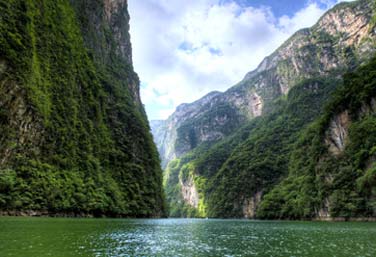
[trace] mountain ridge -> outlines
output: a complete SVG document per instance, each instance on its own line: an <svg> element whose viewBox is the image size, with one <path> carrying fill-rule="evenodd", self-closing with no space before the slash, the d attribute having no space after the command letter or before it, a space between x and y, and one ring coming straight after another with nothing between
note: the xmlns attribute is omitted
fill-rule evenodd
<svg viewBox="0 0 376 257"><path fill-rule="evenodd" d="M275 51L264 59L256 69L246 74L244 79L224 92L219 94L213 98L210 104L201 109L203 113L210 111L213 105L230 104L229 109L232 109L238 116L227 123L233 123L235 128L245 123L254 117L260 116L264 112L268 112L268 103L279 97L281 95L285 95L293 84L304 78L308 78L317 75L325 75L325 72L331 72L338 67L325 67L326 65L338 62L340 67L347 67L352 65L343 63L347 58L343 58L338 60L324 60L314 65L322 65L323 67L310 67L308 66L316 61L306 60L308 65L295 62L295 56L289 59L285 57L288 52L305 47L315 47L316 43L325 47L326 40L330 39L335 36L341 37L342 30L335 34L333 31L327 33L322 27L324 22L332 25L332 13L339 10L343 12L343 7L355 16L358 8L358 15L365 18L358 18L360 24L355 24L355 29L359 34L352 36L354 37L365 38L364 31L367 31L372 12L371 1L366 0L359 4L349 3L342 3L322 16L316 25L311 28L302 29L297 32L287 40ZM200 134L208 124L202 124L199 129L193 134L197 134L198 141L216 141L228 135L230 132L218 130L214 133L218 136L206 137L212 140L200 140ZM166 154L160 151L162 163L166 164L171 160L171 156L178 157L195 147L189 147L186 149L176 149L177 154ZM183 135L170 138L164 144L170 146L170 150L174 148L174 141L179 141L179 138L189 137L184 133ZM167 129L178 130L176 129L184 124L173 124L174 114L166 121L170 123ZM263 73L272 69L276 69L272 78L263 78ZM333 55L334 49L330 49L326 53L324 48L320 54L325 54L324 57L329 58ZM347 46L345 40L342 42L338 40L338 44L342 44L337 48L345 50ZM274 84L280 85L278 87L273 87L263 90L263 84ZM362 49L359 47L357 54L368 53L371 49ZM308 53L303 51L303 53L297 53L299 58ZM340 20L342 15L341 13L336 13L336 18ZM290 68L290 64L295 70L286 71L286 66ZM316 33L315 38L311 38L314 31ZM353 54L352 49L348 49L349 54ZM189 145L189 140L181 139ZM178 110L178 115L181 116L182 110ZM225 118L224 115L218 115L218 118ZM363 43L363 47L367 48L367 43ZM199 117L190 119L195 119L201 122ZM301 66L304 71L304 72L299 71ZM179 134L173 131L169 134ZM359 59L368 59L364 56ZM202 100L205 105L205 100L203 96ZM198 105L199 99L194 102ZM375 33L371 34L373 39ZM313 48L313 51L320 51ZM357 44L362 44L362 42L357 42ZM204 116L201 112L199 116Z"/></svg>
<svg viewBox="0 0 376 257"><path fill-rule="evenodd" d="M215 97L201 109L200 115L192 116L182 123L173 122L175 113L169 119L165 129L175 136L158 141L158 135L154 134L159 148L162 142L169 147L170 155L166 157L160 149L160 154L166 168L165 183L167 197L172 207L171 215L176 216L247 217L255 217L257 208L265 193L280 179L286 176L288 167L288 156L291 150L290 144L295 140L299 130L301 130L320 115L322 106L318 106L312 117L305 118L303 113L296 113L299 125L294 125L294 117L290 117L294 111L284 99L290 99L294 105L306 108L304 103L294 102L294 99L304 99L309 91L294 89L293 96L289 97L289 93L297 84L301 88L313 88L312 97L317 97L317 103L323 104L337 85L341 85L341 78L343 74L367 63L375 52L375 31L373 21L375 13L372 0L361 0L356 2L339 4L330 10L311 28L298 31L271 55L265 58L255 70L248 73L241 82ZM265 122L274 117L277 121L269 120L273 126L282 126L283 121L279 121L277 111L287 119L285 126L292 127L279 135L277 130L269 129ZM265 190L247 189L247 184L258 185L246 176L256 176L256 173L263 177ZM271 145L274 139L282 143L275 143L284 150L275 156L261 153L265 150L275 154L280 151ZM258 155L248 143L261 148ZM261 158L259 164L247 158ZM274 170L274 175L267 175L268 171ZM273 164L272 158L281 159ZM319 84L324 88L315 89ZM231 199L226 199L226 195L231 195ZM237 175L236 171L245 175ZM262 133L261 127L267 132ZM268 144L266 147L258 144ZM248 151L250 155L243 154ZM314 102L310 105L315 106Z"/></svg>

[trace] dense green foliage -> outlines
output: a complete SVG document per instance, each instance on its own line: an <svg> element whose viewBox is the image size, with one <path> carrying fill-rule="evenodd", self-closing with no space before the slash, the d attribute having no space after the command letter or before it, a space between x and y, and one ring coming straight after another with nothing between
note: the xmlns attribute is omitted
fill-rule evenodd
<svg viewBox="0 0 376 257"><path fill-rule="evenodd" d="M241 217L245 215L244 208L249 200L253 200L260 191L263 195L256 213L257 218L279 219L283 218L294 219L324 217L367 217L376 215L376 121L375 117L376 109L376 57L370 63L344 76L344 82L320 78L303 81L290 90L288 96L273 103L271 113L255 119L232 135L210 147L201 146L169 165L166 180L167 195L172 206L172 216L182 216ZM343 152L333 153L328 150L333 122L340 115L348 115L343 125L348 134ZM192 177L200 196L200 203L197 209L188 206L182 200L180 184ZM175 196L171 202L171 195Z"/></svg>
<svg viewBox="0 0 376 257"><path fill-rule="evenodd" d="M299 131L312 121L321 113L321 107L334 88L338 81L319 78L303 81L293 88L286 98L282 98L273 103L273 113L255 119L240 129L234 134L211 147L199 147L179 160L175 160L167 170L168 174L167 196L173 195L178 198L179 192L179 175L182 181L189 176L193 177L201 199L198 212L198 216L227 217L243 217L242 207L245 200L250 198L260 190L265 191L278 182L281 177L287 173L287 164L292 145L297 138ZM175 186L174 194L168 191ZM181 198L172 202L182 203ZM172 210L179 209L173 203ZM189 170L187 177L182 175Z"/></svg>
<svg viewBox="0 0 376 257"><path fill-rule="evenodd" d="M344 85L335 92L333 98L327 106L324 115L308 128L301 136L293 151L289 164L289 175L275 188L265 196L258 213L259 217L266 218L309 218L329 214L333 217L341 217L374 216L376 212L375 154L376 146L376 110L375 106L376 88L376 57L369 64L345 76ZM349 116L350 123L344 151L338 155L334 155L328 149L327 142L329 126L334 117L345 113Z"/></svg>
<svg viewBox="0 0 376 257"><path fill-rule="evenodd" d="M205 105L199 115L185 119L184 124L177 124L177 137L169 140L177 144L176 156L181 156L167 168L165 185L173 216L233 217L286 218L295 219L302 218L375 216L375 143L374 139L375 123L373 116L376 108L374 89L374 61L353 73L345 75L370 61L374 52L375 41L374 37L376 4L370 0L360 0L349 3L342 3L333 8L313 27L298 31L275 52L264 60L257 70L250 72L241 82L222 94L218 101ZM254 119L248 111L258 96L261 100L262 116ZM218 113L227 114L221 125L214 122L222 117ZM196 137L197 133L207 142L204 146ZM208 138L221 131L219 139Z"/></svg>
<svg viewBox="0 0 376 257"><path fill-rule="evenodd" d="M287 99L281 100L275 104L274 112L261 118L261 120L255 129L251 131L249 137L235 148L229 157L221 167L213 179L208 186L210 194L208 202L209 216L234 217L242 217L244 214L242 208L245 201L253 197L257 192L268 191L270 187L279 181L279 179L287 173L287 164L292 145L295 141L299 132L316 117L320 114L321 107L336 85L336 81L320 79L306 80L294 87L288 94Z"/></svg>
<svg viewBox="0 0 376 257"><path fill-rule="evenodd" d="M185 181L189 179L189 177L195 177L194 166L189 162L196 160L200 155L208 150L210 146L209 144L201 144L201 145L181 158L180 159L176 159L170 162L166 170L164 178L164 184L166 195L166 200L169 204L169 215L172 217L197 217L204 216L202 212L195 208L186 204L183 200L181 185L180 181ZM199 181L198 176L195 180L195 184L197 185Z"/></svg>
<svg viewBox="0 0 376 257"><path fill-rule="evenodd" d="M4 67L0 74L0 96L5 100L9 94L13 94L10 100L0 103L0 141L2 150L7 149L11 154L10 158L0 165L0 210L40 210L54 212L84 213L98 215L149 216L162 215L164 211L161 172L158 155L152 140L143 108L136 98L138 79L130 63L118 53L118 43L114 37L110 25L106 23L102 1L94 1L89 4L85 1L51 0L0 0L0 60ZM20 102L25 102L24 124L32 128L26 134L13 125L17 122L11 110L21 108ZM37 130L41 134L40 138L32 135ZM100 29L93 23L94 18ZM20 89L8 90L13 87Z"/></svg>

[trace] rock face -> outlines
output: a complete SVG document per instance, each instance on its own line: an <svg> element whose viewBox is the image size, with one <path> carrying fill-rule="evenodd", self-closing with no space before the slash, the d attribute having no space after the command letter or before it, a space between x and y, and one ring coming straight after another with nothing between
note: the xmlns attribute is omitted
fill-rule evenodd
<svg viewBox="0 0 376 257"><path fill-rule="evenodd" d="M129 17L126 0L100 0L96 1L76 0L7 1L0 0L0 96L0 209L8 212L30 210L51 213L78 213L86 215L134 216L147 217L164 215L164 206L161 171L157 152L139 95L139 79L133 69L129 27Z"/></svg>
<svg viewBox="0 0 376 257"><path fill-rule="evenodd" d="M124 10L122 9L126 6L127 2L126 0L104 0L104 8L106 19L110 22L114 14L119 14L119 10Z"/></svg>
<svg viewBox="0 0 376 257"><path fill-rule="evenodd" d="M212 147L232 136L243 126L249 124L255 117L267 115L273 113L276 100L286 95L299 83L310 79L321 78L328 80L341 78L345 72L350 71L369 60L375 52L376 33L372 19L374 15L373 6L373 1L363 0L355 2L339 4L329 11L312 27L298 31L272 54L264 59L256 69L248 73L241 82L222 93L214 92L191 104L182 105L165 121L152 122L152 131L165 168L171 160L178 158L191 165L197 162L203 163L202 157L205 151L197 156L194 150L207 149L212 150ZM341 152L346 143L347 131L349 120L345 113L332 119L331 127L328 131L327 143L334 154ZM236 216L253 217L258 201L256 196L251 199L237 199L235 203L226 203L226 209L233 205L237 209ZM180 172L175 170L168 171L170 180L175 181ZM211 166L222 167L215 162L215 156L209 155ZM245 170L252 165L252 161L242 160L249 165L237 165ZM224 171L210 169L210 177ZM227 167L231 167L236 160L227 161ZM206 170L200 170L198 176L206 173ZM245 176L245 171L239 170L233 173L239 172ZM221 155L218 162L225 161ZM200 204L207 199L199 199ZM247 145L242 149L236 149L246 151ZM179 166L184 170L184 163ZM260 146L261 151L266 150ZM263 191L262 188L256 191Z"/></svg>
<svg viewBox="0 0 376 257"><path fill-rule="evenodd" d="M132 56L131 43L129 39L129 20L130 18L128 13L127 4L127 0L104 0L105 16L106 19L113 34L115 41L118 42L116 52L132 67ZM137 88L137 92L134 92L135 94L139 92Z"/></svg>
<svg viewBox="0 0 376 257"><path fill-rule="evenodd" d="M244 200L243 208L243 217L246 218L256 218L256 211L258 206L261 201L262 196L262 192L260 191L254 195L254 196L249 199Z"/></svg>
<svg viewBox="0 0 376 257"><path fill-rule="evenodd" d="M107 65L111 65L114 60L110 58L115 54L123 60L120 60L129 66L128 70L133 70L132 57L132 50L129 32L129 18L127 0L101 0L102 3L94 4L88 1L70 0L71 4L80 15L77 16L81 25L82 34L86 42L84 42L89 49L92 49L92 53L97 60ZM133 95L134 100L139 104L141 104L139 93L139 84L137 75L134 74L133 78L127 78L127 83Z"/></svg>
<svg viewBox="0 0 376 257"><path fill-rule="evenodd" d="M286 95L293 86L301 80L318 76L334 76L342 74L345 70L352 69L360 63L366 61L375 51L373 45L376 38L375 31L371 30L372 1L359 1L355 4L340 4L324 15L316 25L309 29L304 29L297 32L271 55L264 59L256 70L249 72L242 81L223 93L214 92L191 104L180 105L175 112L165 121L152 122L153 134L161 156L163 167L174 158L181 156L203 143L211 143L216 142L231 134L237 129L255 117L270 112L270 103L282 95Z"/></svg>
<svg viewBox="0 0 376 257"><path fill-rule="evenodd" d="M182 192L183 200L190 206L196 208L198 208L199 198L198 193L196 187L192 178L191 177L186 181L184 181L180 180Z"/></svg>
<svg viewBox="0 0 376 257"><path fill-rule="evenodd" d="M346 146L348 139L349 128L351 124L351 118L348 110L346 110L334 116L330 121L329 127L326 133L325 143L329 146L328 151L332 154L336 156L340 155L344 150ZM369 104L363 103L360 109L356 115L360 117L365 117L376 113L376 102L375 98L372 98Z"/></svg>
<svg viewBox="0 0 376 257"><path fill-rule="evenodd" d="M166 120L150 121L151 129L162 160L162 167L164 168L167 166L168 162L194 148L194 144L198 144L205 141L209 138L220 138L223 136L222 132L216 131L209 131L201 126L196 129L192 127L187 131L177 130L181 127L184 128L189 126L190 120L194 120L203 116L204 108L208 105L221 93L217 92L212 92L196 102L189 104L183 104L177 107L176 111ZM218 115L217 120L211 120L217 123L224 119L228 119L226 115Z"/></svg>
<svg viewBox="0 0 376 257"><path fill-rule="evenodd" d="M367 220L373 220L375 216L374 206L375 202L376 172L375 152L376 140L375 136L376 130L376 123L374 106L376 93L376 55L370 62L357 68L353 73L346 74L343 84L334 93L332 99L327 105L324 115L314 123L312 127L303 133L291 160L290 173L270 194L265 196L264 209L270 217L278 216L283 217L312 217L323 220L346 220L350 219ZM304 200L300 203L304 207L300 209L294 201L299 198ZM281 197L281 192L289 192ZM275 207L270 208L274 203Z"/></svg>
<svg viewBox="0 0 376 257"><path fill-rule="evenodd" d="M9 162L12 156L14 156L18 151L16 145L32 146L24 150L29 151L39 152L39 148L43 142L44 129L40 117L35 115L35 110L26 103L25 98L26 92L14 81L4 81L0 89L0 95L4 96L0 101L0 108L3 112L1 117L2 123L9 122L6 127L1 127L0 131L2 135L11 135L11 138L2 136L0 139L0 145L2 146L0 149L0 167L6 166ZM12 116L12 119L7 118ZM11 140L12 144L9 143Z"/></svg>
<svg viewBox="0 0 376 257"><path fill-rule="evenodd" d="M332 118L330 122L329 129L327 137L326 142L329 146L329 150L332 154L337 155L338 155L344 150L346 142L348 135L348 131L350 123L350 119L348 111L345 111Z"/></svg>

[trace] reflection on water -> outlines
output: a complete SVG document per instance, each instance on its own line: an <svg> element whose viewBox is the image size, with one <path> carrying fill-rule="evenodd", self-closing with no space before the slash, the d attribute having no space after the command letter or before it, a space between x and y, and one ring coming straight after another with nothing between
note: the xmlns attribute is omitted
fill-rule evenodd
<svg viewBox="0 0 376 257"><path fill-rule="evenodd" d="M142 220L107 219L63 219L41 218L0 218L0 256L29 256L33 257L54 256L60 257L81 256L111 257L130 256L233 256L371 256L376 256L376 223L335 223L313 222L277 222L234 220L164 219Z"/></svg>

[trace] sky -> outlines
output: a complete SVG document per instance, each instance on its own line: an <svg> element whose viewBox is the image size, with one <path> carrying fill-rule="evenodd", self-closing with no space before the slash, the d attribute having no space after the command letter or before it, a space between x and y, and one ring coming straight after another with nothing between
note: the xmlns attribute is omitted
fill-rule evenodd
<svg viewBox="0 0 376 257"><path fill-rule="evenodd" d="M243 79L246 73L255 69L264 58L275 50L297 30L311 26L332 6L345 0L194 0L129 0L128 5L131 18L130 27L134 67L141 80L141 98L146 110L149 120L165 119L172 114L178 105L192 102L212 91L224 91Z"/></svg>

